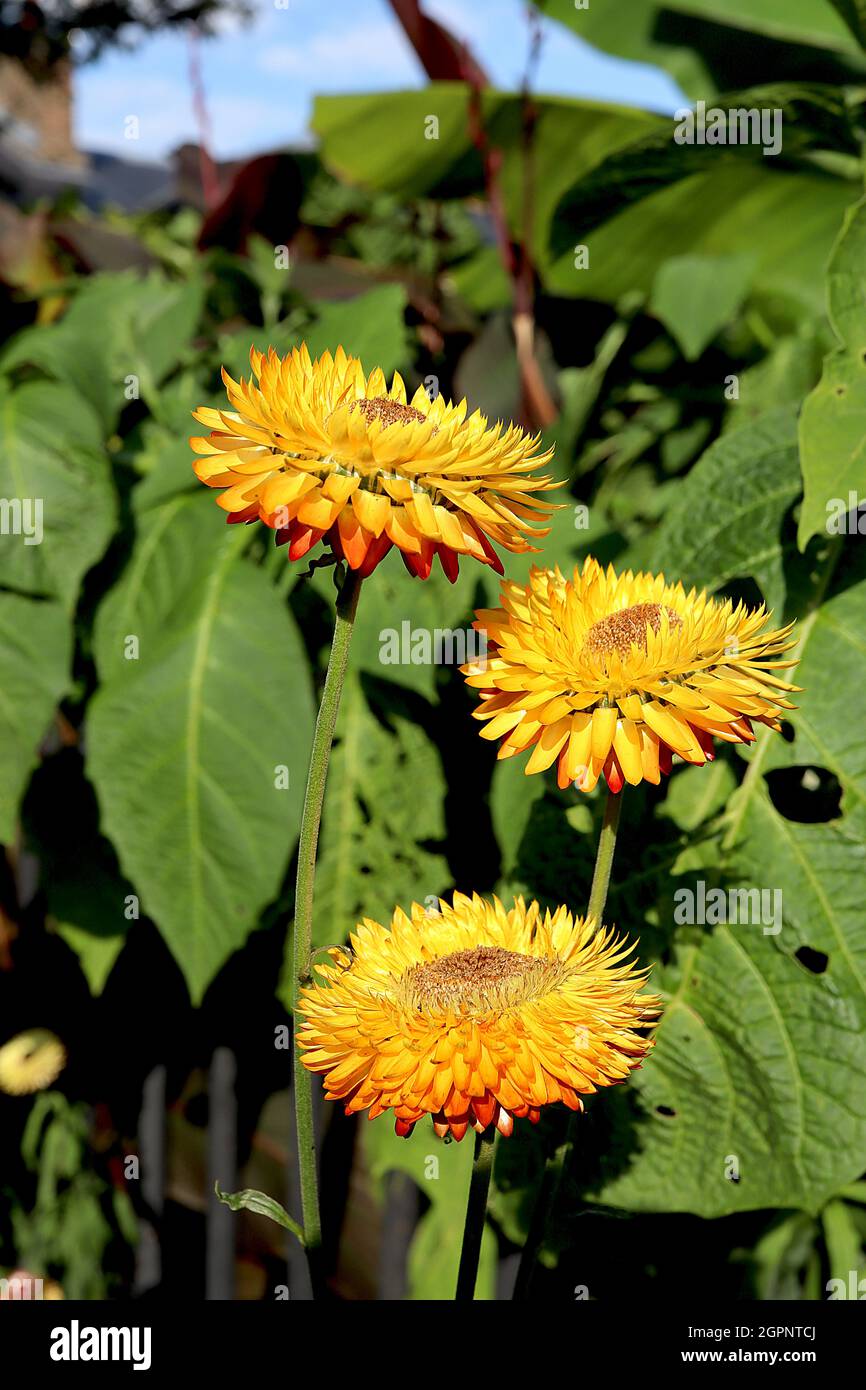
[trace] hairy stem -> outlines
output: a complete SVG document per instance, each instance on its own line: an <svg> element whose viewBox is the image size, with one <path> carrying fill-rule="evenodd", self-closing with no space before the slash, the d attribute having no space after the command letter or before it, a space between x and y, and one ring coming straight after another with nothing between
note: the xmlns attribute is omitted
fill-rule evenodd
<svg viewBox="0 0 866 1390"><path fill-rule="evenodd" d="M292 953L292 999L293 1017L297 1025L300 991L311 979L310 962L316 856L329 760L343 686L361 581L353 570L347 569L337 601L335 626L327 672L315 729L299 837ZM299 1049L293 1048L294 1099L304 1239L315 1294L320 1286L321 1266L321 1232L312 1097L312 1076L302 1064Z"/></svg>

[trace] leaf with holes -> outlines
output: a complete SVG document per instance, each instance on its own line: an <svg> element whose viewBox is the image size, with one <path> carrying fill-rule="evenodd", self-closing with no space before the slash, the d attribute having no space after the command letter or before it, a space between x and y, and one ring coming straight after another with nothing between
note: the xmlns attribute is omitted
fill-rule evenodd
<svg viewBox="0 0 866 1390"><path fill-rule="evenodd" d="M784 558L794 547L785 534L783 523L787 512L799 495L801 487L796 438L796 414L784 406L717 440L702 456L679 487L659 529L653 551L652 566L689 585L715 590L737 578L751 576L760 584L767 606L781 613L785 596Z"/></svg>
<svg viewBox="0 0 866 1390"><path fill-rule="evenodd" d="M851 712L851 693L866 686L866 560L835 547L810 566L799 629L799 711L792 712L793 740L762 730L742 783L728 804L721 860L716 844L708 845L703 880L720 870L727 895L724 919L716 925L679 929L675 963L654 973L665 1005L654 1054L635 1082L642 1104L631 1163L599 1192L600 1199L640 1210L672 1210L690 1211L707 1216L771 1206L798 1207L816 1214L830 1197L866 1169L866 924L861 907L866 860L863 739ZM843 815L825 821L789 789L776 805L769 774L785 772L799 782L804 763L829 768L841 782ZM673 923L681 889L698 892L694 869L668 885L661 920Z"/></svg>

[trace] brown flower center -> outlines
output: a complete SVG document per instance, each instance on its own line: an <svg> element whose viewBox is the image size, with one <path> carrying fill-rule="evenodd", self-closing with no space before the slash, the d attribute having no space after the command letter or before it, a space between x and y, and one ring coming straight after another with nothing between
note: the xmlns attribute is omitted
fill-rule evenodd
<svg viewBox="0 0 866 1390"><path fill-rule="evenodd" d="M413 1007L420 1011L450 1009L459 1012L491 1011L509 1007L550 987L561 975L561 963L556 960L528 956L498 947L480 946L455 952L427 963L412 967L403 978L404 987Z"/></svg>
<svg viewBox="0 0 866 1390"><path fill-rule="evenodd" d="M349 409L359 409L368 423L381 422L384 428L397 424L423 423L426 418L421 411L387 397L361 398L351 403Z"/></svg>
<svg viewBox="0 0 866 1390"><path fill-rule="evenodd" d="M647 646L647 632L650 627L656 634L660 630L662 612L666 613L671 627L682 626L682 619L672 610L657 603L646 602L634 605L613 613L593 624L587 633L586 645L595 654L605 656L615 651L622 657L627 657L633 644L646 652Z"/></svg>

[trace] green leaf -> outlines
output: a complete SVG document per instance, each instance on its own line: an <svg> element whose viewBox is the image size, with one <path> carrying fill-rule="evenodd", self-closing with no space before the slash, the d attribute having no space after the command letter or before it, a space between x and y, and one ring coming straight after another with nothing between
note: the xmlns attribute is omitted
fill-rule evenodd
<svg viewBox="0 0 866 1390"><path fill-rule="evenodd" d="M783 538L783 520L800 492L795 415L789 407L766 412L757 421L720 438L704 453L677 490L653 544L653 566L686 584L714 590L738 577L751 576L760 584L767 606L781 613L785 597L784 560L792 546Z"/></svg>
<svg viewBox="0 0 866 1390"><path fill-rule="evenodd" d="M220 345L224 363L232 375L249 374L249 354L251 345L264 352L272 345L280 354L305 341L313 357L342 345L347 353L361 358L366 372L379 365L387 376L399 367L405 367L409 356L407 333L404 321L407 294L401 285L392 284L377 287L346 301L315 304L316 317L302 329L294 318L271 329L248 328L234 334Z"/></svg>
<svg viewBox="0 0 866 1390"><path fill-rule="evenodd" d="M543 795L545 790L543 777L525 775L526 758L518 756L496 761L493 774L490 795L490 805L494 829L502 854L502 873L508 875L515 869L521 842L529 822L533 806Z"/></svg>
<svg viewBox="0 0 866 1390"><path fill-rule="evenodd" d="M103 934L75 922L53 917L51 924L75 954L87 982L91 995L98 997L103 991L120 953L126 942L127 930L117 929ZM91 877L86 908L88 918L92 921L94 916L99 914L102 906L99 900L105 898L105 907L110 901L115 917L122 900L115 897L108 900L107 894L111 892L113 883L94 883ZM124 923L124 927L128 929L130 923Z"/></svg>
<svg viewBox="0 0 866 1390"><path fill-rule="evenodd" d="M863 1007L854 1007L843 966L828 976L814 976L794 957L787 920L779 938L763 935L762 925L716 926L700 945L681 950L670 985L659 972L665 1008L655 1051L635 1082L641 1098L640 1152L630 1168L602 1189L599 1199L636 1210L682 1210L706 1216L776 1206L817 1211L840 1184L861 1171L866 1160L866 1056ZM741 879L737 886L782 887L786 910L794 894L776 866L763 861L757 880ZM844 903L833 911L849 913L853 880L862 867L843 854L835 856L834 867L845 866ZM862 923L854 942L862 966L864 939ZM731 1159L738 1161L738 1182L726 1176Z"/></svg>
<svg viewBox="0 0 866 1390"><path fill-rule="evenodd" d="M14 390L0 381L0 495L4 500L3 532L0 536L0 583L12 589L60 599L68 612L74 608L82 575L103 555L116 520L116 500L108 463L101 450L99 424L89 407L68 386L45 383L28 384Z"/></svg>
<svg viewBox="0 0 866 1390"><path fill-rule="evenodd" d="M866 46L866 3L862 0L830 0L845 22L861 47Z"/></svg>
<svg viewBox="0 0 866 1390"><path fill-rule="evenodd" d="M10 844L14 839L20 801L38 756L38 744L50 723L58 703L69 687L72 650L72 634L68 616L59 603L38 601L8 593L0 593L0 842Z"/></svg>
<svg viewBox="0 0 866 1390"><path fill-rule="evenodd" d="M820 347L814 326L808 324L801 336L790 336L780 339L773 349L756 364L739 373L739 399L731 402L725 418L723 429L727 433L752 423L767 410L789 403L798 407L820 377L821 364Z"/></svg>
<svg viewBox="0 0 866 1390"><path fill-rule="evenodd" d="M866 1256L858 1229L847 1206L841 1201L832 1201L827 1204L821 1216L829 1262L830 1278L841 1280L847 1292L853 1282L857 1286L866 1273Z"/></svg>
<svg viewBox="0 0 866 1390"><path fill-rule="evenodd" d="M657 41L654 36L658 17L657 0L631 0L627 24L623 22L622 13L611 0L596 0L584 9L577 9L573 0L535 0L537 7L543 14L564 24L583 42L632 60L660 65L671 71L685 90L698 90L705 96L712 88L708 72L697 54L684 46L677 47Z"/></svg>
<svg viewBox="0 0 866 1390"><path fill-rule="evenodd" d="M584 172L564 194L555 208L551 242L557 255L617 213L666 187L703 172L717 175L722 169L753 166L772 179L784 137L784 152L791 164L820 150L844 157L837 167L853 168L858 146L846 100L838 89L824 84L774 83L720 94L707 112L707 139L697 138L701 119L682 107L673 118L658 118L652 126ZM690 113L691 129L685 123L685 113Z"/></svg>
<svg viewBox="0 0 866 1390"><path fill-rule="evenodd" d="M863 259L866 252L866 199L849 208L828 269L828 307L832 325L843 346L826 357L822 378L804 402L800 424L800 447L805 489L798 534L801 550L817 533L843 533L852 495L856 498L858 486L866 499L864 460L866 456L866 300L863 278Z"/></svg>
<svg viewBox="0 0 866 1390"><path fill-rule="evenodd" d="M661 42L655 37L662 14L669 22L666 33L686 32L690 43L697 41L693 25L686 31L670 25L672 15L705 20L708 25L743 31L741 42L746 46L752 36L763 36L779 42L847 54L857 52L850 34L828 7L825 0L637 0L625 25L613 0L596 0L585 10L575 10L572 0L535 0L542 12L563 22L587 42L629 58L662 63L677 75L684 75L682 51L673 47L672 37ZM862 0L829 0L857 34L846 11L861 7ZM727 33L724 39L736 54L736 34ZM685 68L685 76L691 75L691 68Z"/></svg>
<svg viewBox="0 0 866 1390"><path fill-rule="evenodd" d="M215 1193L220 1202L226 1205L233 1211L248 1210L256 1214L265 1216L294 1235L299 1242L304 1245L303 1229L294 1221L280 1204L263 1193L252 1189L247 1189L234 1193L227 1193L221 1190L217 1180L214 1187Z"/></svg>
<svg viewBox="0 0 866 1390"><path fill-rule="evenodd" d="M0 358L0 371L9 372L30 363L74 389L95 410L107 434L131 396L127 393L134 385L128 378L136 378L140 394L158 411L157 386L174 366L195 330L204 297L203 281L196 276L179 285L170 283L160 272L152 271L143 277L132 271L92 275L83 284L60 322L28 328L11 340Z"/></svg>
<svg viewBox="0 0 866 1390"><path fill-rule="evenodd" d="M93 652L102 684L127 671L137 657L127 658L127 636L136 638L140 657L149 658L151 645L158 645L184 594L194 587L209 565L221 541L227 543L233 532L221 530L219 513L214 508L212 495L199 489L197 493L176 495L153 507L144 508L140 516L137 537L128 562L118 582L106 593L97 611L94 625ZM133 494L134 501L143 484Z"/></svg>
<svg viewBox="0 0 866 1390"><path fill-rule="evenodd" d="M104 682L89 706L87 726L88 772L99 796L103 831L116 847L120 862L181 967L196 1003L226 958L244 942L259 913L279 890L298 828L312 734L313 708L306 659L292 618L263 573L242 558L243 528L222 530L212 508L212 531L195 499L176 499L158 511L134 548L130 566L97 619L97 649ZM138 655L128 659L127 637L138 638Z"/></svg>
<svg viewBox="0 0 866 1390"><path fill-rule="evenodd" d="M790 1213L774 1221L767 1233L756 1243L752 1255L756 1270L756 1296L761 1300L796 1300L808 1298L810 1294L804 1288L804 1272L809 1269L816 1255L815 1244L817 1229L815 1220L802 1213Z"/></svg>
<svg viewBox="0 0 866 1390"><path fill-rule="evenodd" d="M851 198L851 185L840 179L755 165L749 161L732 160L653 192L585 234L572 236L568 249L558 254L547 251L541 262L546 287L554 293L617 303L623 295L637 290L649 294L659 267L671 256L754 254L757 260L753 283L760 290L788 296L816 313L822 309L821 282L815 268L825 265L844 211ZM590 260L586 269L575 269L574 245L586 244Z"/></svg>
<svg viewBox="0 0 866 1390"><path fill-rule="evenodd" d="M850 36L834 14L828 8L825 0L664 0L664 7L686 15L700 16L717 24L724 24L769 37L844 51L853 49Z"/></svg>
<svg viewBox="0 0 866 1390"><path fill-rule="evenodd" d="M723 327L727 325L741 306L747 294L755 265L753 254L742 253L734 256L692 256L672 257L660 267L654 282L650 310L666 327L678 343L688 361L695 361Z"/></svg>
<svg viewBox="0 0 866 1390"><path fill-rule="evenodd" d="M704 879L721 872L724 888L770 894L761 904L761 918L680 930L673 967L657 967L653 979L666 1004L653 1054L634 1082L642 1102L638 1152L632 1163L598 1193L601 1199L637 1209L669 1210L675 1183L677 1208L708 1216L763 1207L797 1207L814 1214L866 1168L866 923L862 911L862 886L866 865L864 745L850 711L851 692L866 684L866 560L837 550L808 560L811 584L789 595L801 604L800 659L795 678L805 689L790 717L794 740L763 729L750 759L745 778L727 807L723 845L708 844ZM792 791L773 794L773 772L798 782L800 769L810 763L833 770L842 785L843 815L827 822L804 806L794 821L783 813L794 806ZM694 884L691 874L663 886L659 920L672 921L679 886ZM739 1164L739 1182L729 1181L724 1168L733 1155Z"/></svg>
<svg viewBox="0 0 866 1390"><path fill-rule="evenodd" d="M478 636L471 629L477 586L485 581L483 570L468 557L462 563L456 584L451 585L436 563L429 578L422 582L408 577L401 558L395 548L377 568L372 583L366 584L353 631L351 661L353 668L416 691L432 701L435 697L437 672L453 669L481 653ZM330 568L315 571L312 584L333 607L334 584Z"/></svg>
<svg viewBox="0 0 866 1390"><path fill-rule="evenodd" d="M671 819L682 830L692 832L722 811L736 785L736 780L732 767L724 758L719 756L710 766L694 767L685 766L675 769L669 780L665 799L660 808L660 814Z"/></svg>
<svg viewBox="0 0 866 1390"><path fill-rule="evenodd" d="M345 302L317 304L317 316L313 324L305 330L304 337L311 355L315 356L342 344L348 353L361 358L368 372L378 365L387 376L407 363L409 355L408 342L404 319L406 292L401 284L381 285Z"/></svg>
<svg viewBox="0 0 866 1390"><path fill-rule="evenodd" d="M750 760L747 776L730 808L733 831L737 831L765 774L787 766L826 767L838 780L842 789L842 809L850 826L866 837L866 748L857 721L851 719L851 696L866 680L866 558L857 549L845 550L838 544L825 546L824 553L813 561L810 554L806 561L815 573L820 587L811 607L805 611L793 636L798 638L796 670L790 678L803 688L803 695L794 697L799 707L791 719L793 738L788 742L761 731Z"/></svg>
<svg viewBox="0 0 866 1390"><path fill-rule="evenodd" d="M435 82L418 91L316 98L312 126L320 139L323 159L335 172L374 189L398 193L403 196L461 197L484 190L483 165L472 139L471 93L465 84ZM669 127L669 123L649 113L588 101L544 96L535 100L532 225L531 234L535 262L545 264L551 219L564 192L612 154L650 132ZM502 154L499 182L510 229L523 237L526 212L522 97L488 89L481 94L481 118L489 145ZM438 134L434 137L429 118L438 120ZM581 294L576 286L568 293Z"/></svg>

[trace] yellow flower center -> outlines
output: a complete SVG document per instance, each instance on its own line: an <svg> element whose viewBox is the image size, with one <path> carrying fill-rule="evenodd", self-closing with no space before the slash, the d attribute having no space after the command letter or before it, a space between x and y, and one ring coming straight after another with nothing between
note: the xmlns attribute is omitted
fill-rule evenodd
<svg viewBox="0 0 866 1390"><path fill-rule="evenodd" d="M407 483L413 493L425 493L432 502L444 506L449 510L455 509L425 477L404 471L397 462L388 471L375 464L369 451L365 456L363 451L343 460L333 457L325 461L326 465L319 475L323 477L332 472L359 478L361 488L381 494L387 490L383 485L383 478ZM351 411L357 409L362 413L367 424L381 423L383 430L395 425L413 425L424 424L428 418L420 411L385 395L373 398L360 398L351 402L347 408ZM431 436L438 434L438 428L433 427Z"/></svg>
<svg viewBox="0 0 866 1390"><path fill-rule="evenodd" d="M512 1007L548 990L563 974L562 964L558 960L528 956L498 947L481 946L455 952L427 963L411 967L402 980L407 1003L419 1012L449 1009L464 1013L491 1013Z"/></svg>
<svg viewBox="0 0 866 1390"><path fill-rule="evenodd" d="M613 613L598 621L589 628L586 639L586 646L597 655L606 656L615 651L623 658L628 656L633 644L646 651L647 647L647 632L650 627L655 634L660 631L662 612L666 613L671 627L682 625L682 619L672 610L657 603L648 602L634 605Z"/></svg>
<svg viewBox="0 0 866 1390"><path fill-rule="evenodd" d="M381 396L374 398L361 398L350 404L349 409L358 408L364 416L367 423L381 422L384 428L397 424L405 425L424 422L426 418L423 413L411 406L405 405L387 396Z"/></svg>

